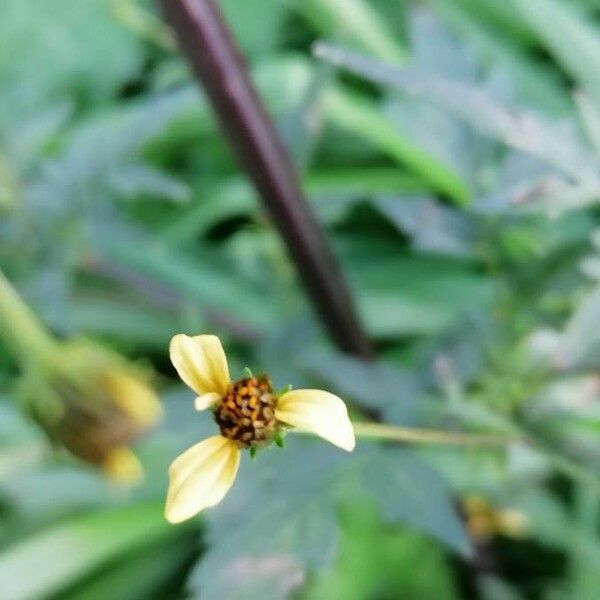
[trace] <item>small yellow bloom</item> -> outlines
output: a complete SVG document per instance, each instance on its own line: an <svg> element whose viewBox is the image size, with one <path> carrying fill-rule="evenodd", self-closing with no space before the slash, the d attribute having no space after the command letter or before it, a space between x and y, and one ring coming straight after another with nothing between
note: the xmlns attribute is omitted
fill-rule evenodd
<svg viewBox="0 0 600 600"><path fill-rule="evenodd" d="M129 485L141 481L144 475L143 467L132 450L125 446L118 446L109 451L105 457L102 466L103 471L108 479L117 484L122 484Z"/></svg>
<svg viewBox="0 0 600 600"><path fill-rule="evenodd" d="M162 408L145 371L104 347L88 341L74 340L57 343L57 359L46 367L41 378L37 373L23 375L19 389L23 407L42 428L56 446L62 446L77 457L99 468L111 481L121 484L138 482L143 476L142 466L129 447L133 441L157 423L162 415Z"/></svg>
<svg viewBox="0 0 600 600"><path fill-rule="evenodd" d="M467 527L472 537L479 542L486 542L496 535L501 535L512 538L519 539L527 535L529 528L529 524L525 514L515 509L509 508L496 508L489 504L485 498L477 495L471 495L464 499L463 504L466 515Z"/></svg>
<svg viewBox="0 0 600 600"><path fill-rule="evenodd" d="M189 519L204 509L218 504L232 486L237 473L242 449L257 449L272 443L286 427L291 426L314 434L347 451L353 451L355 444L354 431L343 401L331 393L319 390L297 390L285 392L279 396L273 392L268 376L255 377L251 376L231 383L226 357L218 337L212 335L188 336L180 334L173 337L170 346L170 358L180 377L198 396L195 401L196 410L211 409L221 433L194 445L174 460L169 469L170 484L167 496L165 515L168 521L176 523Z"/></svg>

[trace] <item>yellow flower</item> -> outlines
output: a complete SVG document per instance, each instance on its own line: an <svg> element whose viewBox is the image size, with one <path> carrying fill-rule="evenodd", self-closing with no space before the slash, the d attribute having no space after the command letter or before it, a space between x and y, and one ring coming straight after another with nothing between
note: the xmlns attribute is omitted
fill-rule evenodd
<svg viewBox="0 0 600 600"><path fill-rule="evenodd" d="M529 525L526 515L518 510L510 508L494 508L484 497L477 495L470 495L464 499L463 504L466 516L468 530L473 538L479 542L486 542L496 535L501 535L517 539L525 537L528 533Z"/></svg>
<svg viewBox="0 0 600 600"><path fill-rule="evenodd" d="M162 415L161 405L149 382L147 373L104 347L84 340L56 342L56 359L50 364L40 366L41 372L25 372L20 380L19 393L24 408L43 429L54 444L65 448L74 455L88 463L100 468L109 479L116 483L134 483L143 477L142 466L129 447L134 440L158 422Z"/></svg>
<svg viewBox="0 0 600 600"><path fill-rule="evenodd" d="M136 438L158 422L162 415L162 407L149 381L149 373L103 346L90 341L78 339L62 341L55 339L23 301L12 285L0 270L0 333L9 349L20 364L21 372L17 385L18 395L24 410L43 430L54 445L64 447L75 456L101 469L111 480L121 483L133 482L141 478L143 473L141 465L129 446Z"/></svg>
<svg viewBox="0 0 600 600"><path fill-rule="evenodd" d="M279 396L273 392L270 380L266 375L259 377L250 376L231 383L226 357L218 337L211 335L188 336L180 334L173 337L170 346L170 358L180 377L198 396L195 401L196 410L211 409L221 434L213 436L191 447L173 461L169 469L170 484L167 496L165 515L168 521L176 523L189 519L204 509L218 504L232 486L237 473L242 449L256 450L278 440L282 430L290 426L312 433L347 451L353 451L355 444L354 432L344 402L333 394L319 390L302 390L286 391Z"/></svg>

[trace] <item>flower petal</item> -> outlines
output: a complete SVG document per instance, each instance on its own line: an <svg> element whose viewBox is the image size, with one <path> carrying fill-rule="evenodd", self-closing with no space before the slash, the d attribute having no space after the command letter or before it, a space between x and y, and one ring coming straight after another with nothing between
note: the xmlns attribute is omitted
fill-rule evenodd
<svg viewBox="0 0 600 600"><path fill-rule="evenodd" d="M346 405L340 398L328 392L319 390L292 390L279 398L275 412L276 418L282 422L313 433L325 439L331 443L347 451L353 451L355 444L355 439L352 424L348 416Z"/></svg>
<svg viewBox="0 0 600 600"><path fill-rule="evenodd" d="M219 338L213 335L201 335L192 337L182 334L178 334L172 338L170 345L170 358L181 379L200 396L209 393L225 394L230 381L229 372L226 357Z"/></svg>
<svg viewBox="0 0 600 600"><path fill-rule="evenodd" d="M112 449L104 459L102 468L108 479L116 484L120 484L129 485L140 482L144 476L143 467L134 453L128 448L124 446L119 446Z"/></svg>
<svg viewBox="0 0 600 600"><path fill-rule="evenodd" d="M211 407L215 404L221 400L222 396L223 395L213 392L202 395L196 398L194 405L196 411L201 411L212 408Z"/></svg>
<svg viewBox="0 0 600 600"><path fill-rule="evenodd" d="M102 373L102 383L109 392L117 405L142 427L151 427L159 421L163 413L161 404L155 393L148 383L143 380L141 376L135 376L134 372L127 372L123 370L112 369Z"/></svg>
<svg viewBox="0 0 600 600"><path fill-rule="evenodd" d="M203 509L213 506L219 503L231 487L235 479L239 465L240 457L240 451L233 441L218 435L209 438L193 446L174 460L169 469L170 483L166 501L165 516L170 523L178 523L192 517Z"/></svg>

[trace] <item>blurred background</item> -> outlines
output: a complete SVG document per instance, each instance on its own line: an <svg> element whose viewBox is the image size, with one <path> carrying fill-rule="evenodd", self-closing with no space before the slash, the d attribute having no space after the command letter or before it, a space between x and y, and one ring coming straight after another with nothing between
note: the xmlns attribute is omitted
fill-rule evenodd
<svg viewBox="0 0 600 600"><path fill-rule="evenodd" d="M600 586L600 169L600 1L592 0L223 0L219 3L248 61L248 67L299 171L307 197L338 259L377 357L368 363L338 352L315 316L279 235L233 156L155 3L143 0L0 0L0 598L92 600L172 598L351 600L442 599L518 600L597 599ZM168 359L168 341L176 333L216 333L224 342L233 379L245 368L269 372L275 384L325 388L345 398L355 419L373 418L388 425L458 433L457 443L401 443L361 438L351 455L301 436L244 461L234 488L221 505L176 528L162 518L169 463L183 450L216 430L208 415L193 412L193 393L179 381Z"/></svg>

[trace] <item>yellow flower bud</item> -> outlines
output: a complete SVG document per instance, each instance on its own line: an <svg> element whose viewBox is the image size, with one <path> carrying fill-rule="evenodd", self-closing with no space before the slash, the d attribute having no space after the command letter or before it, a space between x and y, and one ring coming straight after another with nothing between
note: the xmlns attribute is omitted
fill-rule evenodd
<svg viewBox="0 0 600 600"><path fill-rule="evenodd" d="M525 514L515 509L509 508L494 508L483 496L473 495L465 498L463 504L466 516L467 527L474 540L481 542L486 542L496 535L501 535L514 538L523 538L528 532L528 521Z"/></svg>
<svg viewBox="0 0 600 600"><path fill-rule="evenodd" d="M114 479L119 481L140 479L140 465L127 448L140 434L158 422L162 413L159 401L149 384L146 373L103 347L86 341L72 341L58 344L58 357L52 364L46 365L41 374L24 375L31 380L23 389L22 398L26 409L44 430L54 444L63 446L73 454L87 462L100 467L108 474L115 474Z"/></svg>
<svg viewBox="0 0 600 600"><path fill-rule="evenodd" d="M17 389L24 408L45 432L54 445L63 447L79 458L100 468L115 481L133 481L141 478L141 466L128 446L143 432L158 422L162 413L161 405L149 382L148 373L101 345L85 340L58 341L49 333L25 304L7 279L0 273L0 323L7 324L0 332L20 364L22 372Z"/></svg>

